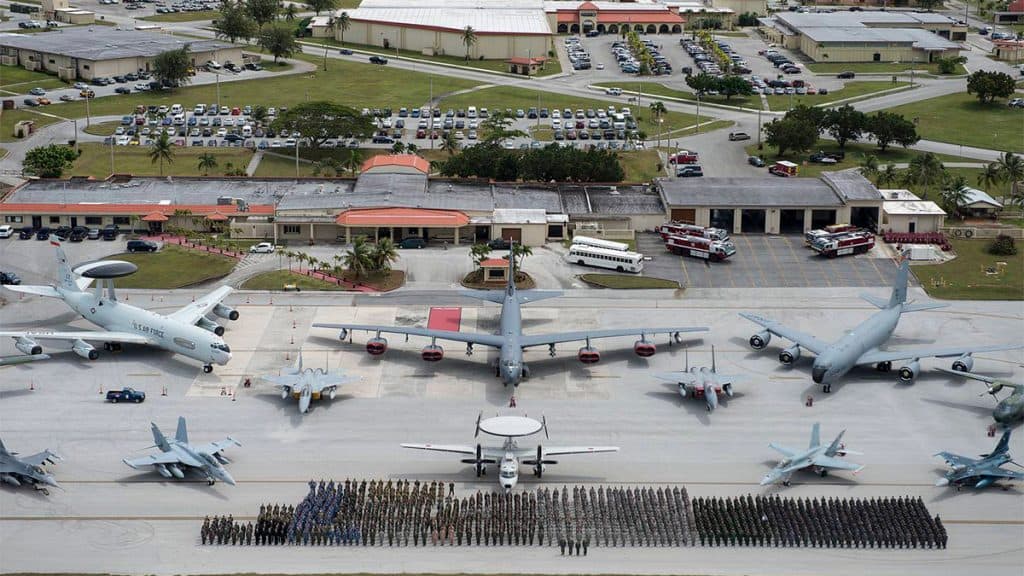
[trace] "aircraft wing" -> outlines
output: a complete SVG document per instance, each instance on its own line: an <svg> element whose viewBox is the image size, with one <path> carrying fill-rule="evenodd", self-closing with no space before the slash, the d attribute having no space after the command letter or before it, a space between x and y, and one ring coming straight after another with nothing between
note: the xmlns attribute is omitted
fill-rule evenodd
<svg viewBox="0 0 1024 576"><path fill-rule="evenodd" d="M400 447L411 449L445 452L452 453L470 455L475 455L475 447L466 445L446 445L424 444L413 444L403 443Z"/></svg>
<svg viewBox="0 0 1024 576"><path fill-rule="evenodd" d="M826 456L817 456L811 459L812 465L830 468L848 470L859 472L865 466L851 462L850 462L837 458Z"/></svg>
<svg viewBox="0 0 1024 576"><path fill-rule="evenodd" d="M187 461L181 459L175 452L161 452L161 453L133 459L124 459L123 462L127 465L136 469L143 466L162 464L183 464L195 467L200 467L201 463L193 461L190 457Z"/></svg>
<svg viewBox="0 0 1024 576"><path fill-rule="evenodd" d="M970 466L979 462L979 460L946 452L940 452L934 455L943 458L947 465L954 467Z"/></svg>
<svg viewBox="0 0 1024 576"><path fill-rule="evenodd" d="M197 445L193 445L192 447L195 451L210 454L214 454L233 446L241 446L241 444L229 436L226 439L205 444Z"/></svg>
<svg viewBox="0 0 1024 576"><path fill-rule="evenodd" d="M51 340L72 341L77 340L113 342L139 344L149 344L150 340L141 335L132 333L122 332L94 331L43 332L27 331L16 332L12 331L1 331L0 337L10 337L14 338L25 337L35 340Z"/></svg>
<svg viewBox="0 0 1024 576"><path fill-rule="evenodd" d="M800 452L784 446L782 446L774 443L770 443L769 446L772 449L782 454L788 458L792 458Z"/></svg>
<svg viewBox="0 0 1024 576"><path fill-rule="evenodd" d="M357 376L348 376L327 374L329 375L319 375L314 381L312 386L313 392L319 392L326 388L341 386L359 381L361 378Z"/></svg>
<svg viewBox="0 0 1024 576"><path fill-rule="evenodd" d="M1024 479L1024 472L1020 472L1002 469L1003 468L991 468L987 471L979 473L983 476L1012 479Z"/></svg>
<svg viewBox="0 0 1024 576"><path fill-rule="evenodd" d="M559 447L543 447L543 453L544 457L553 456L615 452L619 452L619 447L607 446L596 446L592 447L584 446L571 446ZM520 457L536 457L536 449L523 448L516 451Z"/></svg>
<svg viewBox="0 0 1024 576"><path fill-rule="evenodd" d="M388 333L412 335L476 344L499 348L503 345L505 339L496 335L454 331L436 330L426 328L368 325L342 324L314 323L312 327L352 330L358 330Z"/></svg>
<svg viewBox="0 0 1024 576"><path fill-rule="evenodd" d="M21 364L44 360L52 358L46 354L37 354L35 355L20 355L0 358L0 366L5 366Z"/></svg>
<svg viewBox="0 0 1024 576"><path fill-rule="evenodd" d="M771 333L787 339L816 354L819 354L829 346L829 343L809 334L790 328L774 320L750 313L739 313L740 316L764 327Z"/></svg>
<svg viewBox="0 0 1024 576"><path fill-rule="evenodd" d="M60 298L60 295L54 287L49 286L27 285L4 285L4 288L12 291L29 294L55 298Z"/></svg>
<svg viewBox="0 0 1024 576"><path fill-rule="evenodd" d="M24 463L33 466L39 466L45 463L53 463L59 460L63 460L63 458L56 454L47 450L19 459Z"/></svg>
<svg viewBox="0 0 1024 576"><path fill-rule="evenodd" d="M704 332L710 329L706 327L660 327L658 328L641 328L611 329L528 335L524 335L521 340L522 346L527 347L546 345L567 342L614 337L665 334L672 334L678 332Z"/></svg>
<svg viewBox="0 0 1024 576"><path fill-rule="evenodd" d="M892 351L872 350L865 353L857 360L857 365L865 365L919 358L940 357L953 357L970 353L1014 350L1024 348L1024 344L1004 344L1000 345L978 346L962 345L964 346L942 348L938 347L896 350Z"/></svg>
<svg viewBox="0 0 1024 576"><path fill-rule="evenodd" d="M677 371L675 372L659 373L652 375L658 379L675 383L692 384L696 381L696 376L690 372L682 371Z"/></svg>
<svg viewBox="0 0 1024 576"><path fill-rule="evenodd" d="M298 375L281 375L279 376L265 375L259 378L270 383L278 387L285 387L294 388L302 381L302 377Z"/></svg>
<svg viewBox="0 0 1024 576"><path fill-rule="evenodd" d="M996 382L996 378L994 378L978 374L936 367L936 370L956 376L959 376L976 380L989 384L993 384Z"/></svg>
<svg viewBox="0 0 1024 576"><path fill-rule="evenodd" d="M221 286L221 287L180 309L168 315L169 318L188 324L194 324L231 293L234 290L228 286Z"/></svg>

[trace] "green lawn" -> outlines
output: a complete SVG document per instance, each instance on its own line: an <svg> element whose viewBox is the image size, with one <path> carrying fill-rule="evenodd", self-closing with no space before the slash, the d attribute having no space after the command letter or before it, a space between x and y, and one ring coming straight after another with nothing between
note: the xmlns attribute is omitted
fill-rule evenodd
<svg viewBox="0 0 1024 576"><path fill-rule="evenodd" d="M184 12L179 12L167 14L155 14L151 16L140 18L142 20L160 22L182 22L202 20L212 20L219 17L220 12L216 10L210 10L208 11Z"/></svg>
<svg viewBox="0 0 1024 576"><path fill-rule="evenodd" d="M132 262L138 266L138 272L118 280L118 287L123 288L174 289L184 287L225 276L233 270L238 261L233 258L202 252L188 250L174 245L166 245L157 253L133 253L117 255L117 259Z"/></svg>
<svg viewBox="0 0 1024 576"><path fill-rule="evenodd" d="M247 166L253 151L243 148L175 147L173 161L170 165L165 163L163 175L168 176L200 176L204 174L198 169L198 156L208 152L214 155L219 165L210 171L210 175L223 175L229 162L236 168ZM67 174L77 176L92 176L98 178L107 178L111 173L111 147L96 143L84 143L80 145L81 154ZM149 157L149 148L145 146L114 146L114 172L119 173L128 173L140 176L160 176L159 163L152 163Z"/></svg>
<svg viewBox="0 0 1024 576"><path fill-rule="evenodd" d="M909 87L910 82L896 82L895 84L890 81L853 81L845 84L844 88L830 92L826 95L775 95L765 96L770 110L788 110L792 106L804 104L813 106L850 98L857 98L886 90Z"/></svg>
<svg viewBox="0 0 1024 576"><path fill-rule="evenodd" d="M6 91L25 92L34 87L41 87L45 89L55 89L67 87L67 84L53 75L27 70L21 67L15 66L0 66L0 88Z"/></svg>
<svg viewBox="0 0 1024 576"><path fill-rule="evenodd" d="M619 289L678 289L679 285L677 281L650 277L626 275L608 274L583 274L579 278L589 284L604 288Z"/></svg>
<svg viewBox="0 0 1024 576"><path fill-rule="evenodd" d="M812 63L805 65L809 70L818 73L833 73L837 74L844 71L852 71L856 73L888 73L908 71L912 69L918 71L925 71L939 76L938 64L932 63L921 63L903 62L899 63L885 62L861 62L859 63ZM963 66L958 64L954 74L966 74L966 70Z"/></svg>
<svg viewBox="0 0 1024 576"><path fill-rule="evenodd" d="M696 94L688 91L674 89L657 82L638 82L632 81L628 82L611 83L607 82L594 85L600 87L617 87L632 95L642 91L643 104L648 107L652 101L657 100L656 96L667 96L696 102ZM757 109L762 108L761 99L758 95L746 96L734 96L728 99L723 96L705 96L701 98L701 102L707 102L717 104Z"/></svg>
<svg viewBox="0 0 1024 576"><path fill-rule="evenodd" d="M817 151L836 152L840 149L835 142L830 140L819 140L817 144L812 150L805 153L796 153L789 151L781 157L775 154L775 149L766 145L763 150L759 151L756 144L746 146L747 155L756 155L763 154L768 165L777 160L788 160L795 163L800 164L799 175L803 177L817 177L823 172L840 170L857 167L865 157L872 154L877 156L880 168L890 163L906 163L922 153L917 151L896 146L891 146L884 152L880 151L877 147L871 144L850 143L846 144L845 159L837 164L829 165L808 162L809 155ZM941 162L955 162L960 158L943 155L936 155Z"/></svg>
<svg viewBox="0 0 1024 576"><path fill-rule="evenodd" d="M87 127L83 128L82 131L88 134L99 136L109 136L113 134L118 126L122 126L120 121L110 121L101 123L91 124Z"/></svg>
<svg viewBox="0 0 1024 576"><path fill-rule="evenodd" d="M269 150L264 154L255 172L256 177L276 177L295 178L296 174L294 151L282 148ZM312 161L316 161L329 157L339 161L344 160L349 153L348 149L341 148L313 150L300 148L299 177L314 177ZM373 156L390 154L390 150L380 149L361 149L364 161ZM435 152L431 155L432 151L426 150L420 154L429 160L440 158L440 151ZM354 176L353 174L346 172L335 176Z"/></svg>
<svg viewBox="0 0 1024 576"><path fill-rule="evenodd" d="M0 142L9 142L20 141L13 134L14 127L17 122L24 120L31 120L35 122L35 126L37 130L45 126L61 121L61 119L51 116L42 114L38 114L28 110L19 109L4 111L0 120Z"/></svg>
<svg viewBox="0 0 1024 576"><path fill-rule="evenodd" d="M336 291L347 290L342 286L286 270L279 270L259 274L247 279L239 288L245 290L282 290L285 285L292 285L297 287L301 290L322 291Z"/></svg>
<svg viewBox="0 0 1024 576"><path fill-rule="evenodd" d="M699 133L703 134L733 126L735 122L726 120L717 120L704 124L699 127ZM698 128L689 128L684 130L674 132L666 138L663 138L663 141L669 141L673 139L693 135L698 133ZM656 140L658 136L654 135L653 138ZM705 122L707 122L707 118L703 116ZM653 137L649 134L649 138Z"/></svg>
<svg viewBox="0 0 1024 576"><path fill-rule="evenodd" d="M961 93L938 97L888 109L888 111L901 114L910 119L919 118L917 131L922 138L989 149L1024 152L1024 110L1007 107L1005 100L998 99L994 102L983 105L972 95Z"/></svg>
<svg viewBox="0 0 1024 576"><path fill-rule="evenodd" d="M653 178L665 176L664 172L657 169L657 165L659 161L658 151L653 150L643 150L619 153L619 158L625 172L624 182L632 182L636 183L651 182Z"/></svg>
<svg viewBox="0 0 1024 576"><path fill-rule="evenodd" d="M958 257L943 264L911 267L913 271L929 295L935 298L946 299L998 300L1024 300L1024 246L1018 241L1018 254L1013 256L994 256L986 252L991 240L950 240ZM987 274L988 269L1002 269L1002 274ZM1006 262L1006 267L997 267L996 262Z"/></svg>
<svg viewBox="0 0 1024 576"><path fill-rule="evenodd" d="M1011 196L1011 187L1010 182L1002 182L994 186L986 186L979 183L977 179L979 175L983 172L983 169L977 168L946 168L947 172L954 176L963 175L967 181L968 186L983 190L995 198Z"/></svg>

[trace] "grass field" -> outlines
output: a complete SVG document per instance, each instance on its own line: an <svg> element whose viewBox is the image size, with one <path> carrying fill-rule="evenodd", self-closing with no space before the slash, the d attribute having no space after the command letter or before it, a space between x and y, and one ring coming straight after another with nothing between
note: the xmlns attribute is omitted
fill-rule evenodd
<svg viewBox="0 0 1024 576"><path fill-rule="evenodd" d="M0 66L0 90L16 93L25 93L30 89L38 86L48 90L67 87L67 83L52 75L28 70L17 66Z"/></svg>
<svg viewBox="0 0 1024 576"><path fill-rule="evenodd" d="M659 159L657 150L639 150L641 151L623 152L619 152L619 157L626 174L624 181L636 183L649 182L656 177L665 176L664 171L658 171L657 166Z"/></svg>
<svg viewBox="0 0 1024 576"><path fill-rule="evenodd" d="M82 131L88 134L99 136L109 136L113 134L118 126L122 126L120 121L110 121L101 123L91 124L83 129Z"/></svg>
<svg viewBox="0 0 1024 576"><path fill-rule="evenodd" d="M138 266L138 272L118 280L118 288L175 289L222 277L230 273L237 263L235 259L218 255L188 250L174 245L166 245L157 253L133 253L117 255L117 259L132 262Z"/></svg>
<svg viewBox="0 0 1024 576"><path fill-rule="evenodd" d="M642 104L648 107L653 100L657 100L656 96L667 96L696 102L696 94L688 91L674 89L658 82L624 82L614 83L606 82L594 85L600 87L618 87L625 93L642 93ZM715 96L705 96L701 98L701 102L757 109L762 108L761 99L758 95L746 96L734 96L728 99L720 95Z"/></svg>
<svg viewBox="0 0 1024 576"><path fill-rule="evenodd" d="M803 104L813 106L850 98L857 98L886 90L909 87L910 82L896 82L895 84L890 81L855 81L846 83L842 89L831 91L826 95L776 95L766 96L769 110L788 110L792 106Z"/></svg>
<svg viewBox="0 0 1024 576"><path fill-rule="evenodd" d="M808 69L816 73L833 73L837 74L844 71L852 71L856 73L883 73L904 72L912 69L918 71L926 71L932 74L939 75L938 65L934 63L919 63L903 62L899 63L885 62L864 62L862 63L812 63L805 65ZM954 74L966 74L966 69L959 63Z"/></svg>
<svg viewBox="0 0 1024 576"><path fill-rule="evenodd" d="M612 274L582 274L579 278L589 284L604 288L619 289L678 289L680 285L676 281L664 279L640 276L631 276Z"/></svg>
<svg viewBox="0 0 1024 576"><path fill-rule="evenodd" d="M160 22L184 22L202 20L212 20L219 17L220 12L216 10L211 10L207 11L181 12L166 14L155 14L151 16L140 18L142 20Z"/></svg>
<svg viewBox="0 0 1024 576"><path fill-rule="evenodd" d="M320 291L340 291L346 289L336 284L327 282L301 274L285 270L280 270L258 274L248 279L239 288L245 290L282 290L285 285L292 285L297 287L301 290Z"/></svg>
<svg viewBox="0 0 1024 576"><path fill-rule="evenodd" d="M1011 256L994 256L986 252L991 240L957 240L953 239L952 243L958 257L953 260L939 265L913 266L912 270L930 296L943 299L1008 300L1024 300L1024 246L1018 241L1018 254ZM1004 271L997 275L986 274L986 269L997 268L996 262L1006 262L1005 267L999 267Z"/></svg>
<svg viewBox="0 0 1024 576"><path fill-rule="evenodd" d="M964 93L938 97L888 109L889 112L899 113L910 119L919 118L917 129L922 138L983 148L1019 152L1024 151L1024 110L1007 107L1005 100L1000 99L985 105L980 104L974 96Z"/></svg>
<svg viewBox="0 0 1024 576"><path fill-rule="evenodd" d="M765 159L768 164L778 160L788 160L795 163L800 164L799 175L809 177L817 177L823 172L840 170L857 167L865 157L872 154L877 156L880 168L890 163L905 163L922 153L908 149L897 146L891 147L884 153L872 144L846 143L845 158L837 164L829 165L813 163L806 161L810 154L819 151L836 152L840 149L835 142L830 140L819 140L817 144L811 151L804 153L796 153L789 151L781 157L775 154L775 149L765 145L764 150L758 151L756 144L749 145L745 148L748 155L756 155L763 154ZM943 155L936 155L941 162L959 161L959 158Z"/></svg>
<svg viewBox="0 0 1024 576"><path fill-rule="evenodd" d="M210 171L210 175L223 175L229 161L235 168L247 166L253 151L242 148L233 148L175 147L173 160L171 164L164 163L164 176L200 176L204 173L198 169L198 156L208 152L216 157L218 166ZM78 176L92 176L98 178L107 178L111 173L111 147L96 143L80 143L81 154L67 174ZM159 163L152 163L149 157L149 148L145 146L114 146L114 172L133 174L137 176L159 176Z"/></svg>
<svg viewBox="0 0 1024 576"><path fill-rule="evenodd" d="M14 137L13 132L16 123L23 120L31 120L35 122L35 126L37 130L45 126L61 121L61 119L49 115L39 114L27 110L19 109L4 111L0 120L0 142L13 142L21 140Z"/></svg>
<svg viewBox="0 0 1024 576"><path fill-rule="evenodd" d="M294 178L296 174L294 155L289 155L286 149L275 149L274 153L265 153L256 169L255 176L260 177L287 177ZM340 161L347 157L349 149L324 149L320 150L300 149L299 177L314 177L312 162L327 157L332 157ZM419 155L430 161L443 159L447 155L439 150L429 149L429 141L425 140L418 145L428 147L419 151ZM362 149L364 160L373 156L391 154L390 150L380 149ZM349 172L343 172L335 176L355 176Z"/></svg>

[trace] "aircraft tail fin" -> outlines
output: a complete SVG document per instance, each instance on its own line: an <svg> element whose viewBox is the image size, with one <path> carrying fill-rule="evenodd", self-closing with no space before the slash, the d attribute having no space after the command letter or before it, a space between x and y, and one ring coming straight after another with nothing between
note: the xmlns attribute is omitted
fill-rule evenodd
<svg viewBox="0 0 1024 576"><path fill-rule="evenodd" d="M999 442L995 448L990 454L990 456L994 456L1002 454L1008 452L1008 445L1010 438L1011 432L1008 428L1004 433Z"/></svg>
<svg viewBox="0 0 1024 576"><path fill-rule="evenodd" d="M506 286L509 294L514 294L516 290L515 284L516 270L516 242L511 239L509 247L509 261L508 274Z"/></svg>
<svg viewBox="0 0 1024 576"><path fill-rule="evenodd" d="M81 290L71 269L67 261L67 258L60 241L56 240L51 237L50 244L55 247L57 263L57 280L60 287L66 291L73 292L80 292Z"/></svg>
<svg viewBox="0 0 1024 576"><path fill-rule="evenodd" d="M886 309L889 305L889 301L867 293L865 293L858 295L861 299L871 304L880 309Z"/></svg>
<svg viewBox="0 0 1024 576"><path fill-rule="evenodd" d="M296 366L297 372L301 374L303 370L303 361L302 354L301 350L300 350L297 355L297 359ZM179 425L183 427L183 423Z"/></svg>
<svg viewBox="0 0 1024 576"><path fill-rule="evenodd" d="M842 430L837 436L830 445L826 453L827 456L834 456L840 449L842 445L841 440L844 434L845 434L845 430Z"/></svg>
<svg viewBox="0 0 1024 576"><path fill-rule="evenodd" d="M9 453L6 449L5 445L3 443L1 439L0 442L0 453L5 454L9 454Z"/></svg>
<svg viewBox="0 0 1024 576"><path fill-rule="evenodd" d="M170 450L170 447L165 436L159 428L155 423L151 423L151 429L155 444L161 451L166 452Z"/></svg>
<svg viewBox="0 0 1024 576"><path fill-rule="evenodd" d="M928 303L914 304L904 303L901 310L902 313L944 308L949 306L948 304L938 303Z"/></svg>
<svg viewBox="0 0 1024 576"><path fill-rule="evenodd" d="M479 300L483 300L501 304L504 300L505 295L502 291L488 290L463 290L458 293L461 295Z"/></svg>
<svg viewBox="0 0 1024 576"><path fill-rule="evenodd" d="M712 358L712 366L711 371L716 374L716 361L714 345L711 346Z"/></svg>
<svg viewBox="0 0 1024 576"><path fill-rule="evenodd" d="M809 448L815 448L820 446L820 423L815 422L812 427L811 438L809 444Z"/></svg>
<svg viewBox="0 0 1024 576"><path fill-rule="evenodd" d="M904 255L901 259L897 273L893 283L892 292L886 308L891 308L902 305L906 302L907 296L907 291L909 272L909 259Z"/></svg>
<svg viewBox="0 0 1024 576"><path fill-rule="evenodd" d="M176 441L183 443L188 443L188 436L187 431L186 420L184 416L179 417L175 437Z"/></svg>

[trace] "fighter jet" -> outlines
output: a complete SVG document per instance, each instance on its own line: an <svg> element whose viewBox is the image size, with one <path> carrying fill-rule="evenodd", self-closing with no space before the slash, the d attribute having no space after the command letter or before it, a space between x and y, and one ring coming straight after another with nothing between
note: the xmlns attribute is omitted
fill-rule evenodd
<svg viewBox="0 0 1024 576"><path fill-rule="evenodd" d="M518 447L516 438L533 435L543 430L545 438L549 438L545 417L540 421L526 417L510 416L499 416L482 420L482 414L477 418L475 438L482 432L489 435L506 438L501 447L484 447L478 443L475 447L466 445L402 444L403 448L445 452L467 455L473 457L460 460L464 463L474 465L477 478L485 474L487 464L499 464L499 483L508 492L518 484L520 464L532 466L534 475L538 478L542 477L547 465L557 464L556 460L550 460L552 456L579 454L589 454L619 451L618 447L598 446L545 447L539 443L535 449Z"/></svg>
<svg viewBox="0 0 1024 576"><path fill-rule="evenodd" d="M421 350L421 356L424 361L435 362L443 359L443 348L435 342L440 339L467 343L466 354L471 355L475 344L499 349L499 358L495 366L495 376L501 376L504 385L518 386L523 379L530 375L523 358L524 348L548 345L550 355L554 356L556 343L585 341L585 346L578 350L578 360L586 365L600 361L600 352L590 344L592 339L637 335L641 338L634 343L634 351L638 356L649 357L656 353L655 344L646 338L650 335L665 333L681 342L681 332L706 332L708 327L682 327L636 328L589 330L535 335L522 334L521 305L560 296L562 292L530 290L519 292L515 286L516 259L510 256L507 285L505 291L472 290L459 292L464 296L502 304L499 334L485 334L412 327L349 324L313 323L312 327L340 329L339 339L344 341L352 330L376 331L376 336L366 342L366 351L372 355L381 355L387 350L387 340L379 334L388 333L422 336L432 339L430 343Z"/></svg>
<svg viewBox="0 0 1024 576"><path fill-rule="evenodd" d="M800 357L802 348L815 354L812 371L814 383L823 384L823 392L830 393L832 384L856 366L874 364L880 372L890 372L893 361L907 361L898 370L899 381L911 384L920 372L920 357L957 357L952 366L953 370L967 372L973 368L973 353L1019 349L1024 347L1024 343L989 345L963 345L951 347L935 347L901 350L883 350L879 348L892 336L902 313L940 308L947 304L915 304L906 302L909 261L905 259L900 265L889 301L865 293L861 298L881 309L836 342L830 343L813 336L788 327L774 320L749 313L739 313L740 316L763 326L765 330L750 337L749 344L755 350L766 348L773 334L792 341L794 345L781 351L778 359L785 365L793 365Z"/></svg>
<svg viewBox="0 0 1024 576"><path fill-rule="evenodd" d="M809 446L806 450L798 450L771 443L769 447L783 454L785 458L761 480L760 485L764 486L775 483L782 479L783 485L789 486L793 472L801 470L811 468L822 477L826 477L828 469L852 470L855 474L864 469L862 465L844 461L837 458L850 454L860 453L848 450L840 443L845 430L840 433L830 445L824 447L820 442L820 423L815 423L812 428L811 438Z"/></svg>
<svg viewBox="0 0 1024 576"><path fill-rule="evenodd" d="M165 316L118 301L114 290L113 279L134 273L138 268L130 262L111 260L84 263L71 270L60 242L51 240L51 244L56 247L58 285L52 286L7 285L3 287L13 291L61 299L73 310L92 323L104 329L99 331L0 331L0 337L13 337L17 350L30 355L41 355L43 350L38 341L59 341L70 345L70 349L83 359L96 360L100 353L87 341L102 341L106 350L118 350L123 343L150 345L204 362L204 372L212 372L213 364L224 365L231 359L230 349L221 337L225 329L206 315L211 314L225 319L238 320L239 312L220 303L233 289L223 286L177 311ZM94 280L99 280L92 294L86 290ZM104 297L104 285L108 289Z"/></svg>
<svg viewBox="0 0 1024 576"><path fill-rule="evenodd" d="M684 398L704 398L708 412L713 411L718 405L718 395L724 392L729 397L733 396L732 382L738 377L728 375L718 374L716 368L714 347L712 347L712 367L709 369L705 367L688 367L688 347L685 354L685 370L653 375L659 379L677 383L680 395Z"/></svg>
<svg viewBox="0 0 1024 576"><path fill-rule="evenodd" d="M338 374L331 374L320 368L303 369L302 355L300 351L295 367L280 376L274 375L265 375L260 378L273 384L281 390L282 400L290 396L297 399L300 413L308 412L311 400L319 400L326 394L332 401L335 397L337 388L342 385L357 381L358 377L346 376Z"/></svg>
<svg viewBox="0 0 1024 576"><path fill-rule="evenodd" d="M19 486L23 484L30 484L47 495L50 494L45 486L60 487L52 475L48 473L41 467L48 463L52 464L59 460L64 460L60 456L48 450L19 459L16 452L8 452L2 441L0 441L0 481L15 486Z"/></svg>
<svg viewBox="0 0 1024 576"><path fill-rule="evenodd" d="M237 483L223 467L229 460L219 453L230 446L241 446L241 444L229 436L225 440L199 445L189 444L185 417L179 417L175 436L172 440L166 438L155 423L150 423L156 447L162 450L160 454L131 459L123 459L124 463L134 469L151 464L162 477L184 479L185 470L181 468L194 469L203 475L211 486L218 479L233 486Z"/></svg>
<svg viewBox="0 0 1024 576"><path fill-rule="evenodd" d="M943 458L952 469L936 482L935 486L955 486L959 490L963 485L981 489L989 486L1002 479L1019 480L1024 479L1024 472L1011 471L1001 469L1004 464L1021 465L1012 460L1011 456L1008 452L1008 447L1011 431L1006 430L994 450L989 454L981 454L980 460L945 452L934 454Z"/></svg>
<svg viewBox="0 0 1024 576"><path fill-rule="evenodd" d="M1005 386L1013 390L1009 396L998 402L992 413L993 419L1004 427L1008 427L1019 421L1024 420L1024 385L1011 383L1007 381L968 372L949 370L938 368L940 371L984 382L988 385L986 391L996 399L998 394Z"/></svg>

